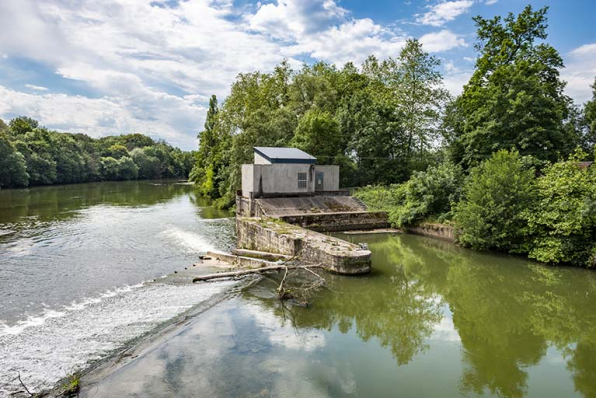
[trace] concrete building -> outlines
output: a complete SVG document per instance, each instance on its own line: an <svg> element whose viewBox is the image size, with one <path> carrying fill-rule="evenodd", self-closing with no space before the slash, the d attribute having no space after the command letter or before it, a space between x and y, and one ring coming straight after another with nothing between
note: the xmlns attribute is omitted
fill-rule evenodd
<svg viewBox="0 0 596 398"><path fill-rule="evenodd" d="M331 165L315 165L316 158L296 148L254 147L254 163L242 165L242 197L253 199L264 197L305 196L339 191L339 166Z"/></svg>

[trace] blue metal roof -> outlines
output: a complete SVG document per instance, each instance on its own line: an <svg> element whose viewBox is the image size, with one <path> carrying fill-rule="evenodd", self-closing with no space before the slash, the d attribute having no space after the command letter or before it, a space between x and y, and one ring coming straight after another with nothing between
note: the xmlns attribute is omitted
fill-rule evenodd
<svg viewBox="0 0 596 398"><path fill-rule="evenodd" d="M272 163L288 163L311 164L315 164L316 158L297 148L277 147L253 147L254 151Z"/></svg>

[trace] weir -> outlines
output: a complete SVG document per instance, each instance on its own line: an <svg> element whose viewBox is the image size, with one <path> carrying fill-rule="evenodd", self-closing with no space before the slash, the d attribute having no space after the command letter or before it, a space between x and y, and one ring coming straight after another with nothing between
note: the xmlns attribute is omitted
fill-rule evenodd
<svg viewBox="0 0 596 398"><path fill-rule="evenodd" d="M341 274L363 274L371 271L371 252L366 248L323 233L356 230L384 229L390 227L386 212L368 212L364 203L339 189L339 166L315 166L315 158L295 148L255 148L254 164L242 166L242 189L236 193L236 229L239 249L275 253L299 258L308 263L319 264L327 270Z"/></svg>

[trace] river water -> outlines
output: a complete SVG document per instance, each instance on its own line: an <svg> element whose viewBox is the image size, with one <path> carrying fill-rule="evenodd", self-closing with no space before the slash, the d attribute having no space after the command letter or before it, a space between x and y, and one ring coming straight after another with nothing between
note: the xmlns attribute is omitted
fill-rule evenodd
<svg viewBox="0 0 596 398"><path fill-rule="evenodd" d="M456 397L460 396L543 397L596 396L596 272L566 267L548 267L517 257L465 250L443 241L411 235L358 235L345 238L368 243L373 255L373 273L358 277L326 276L328 288L316 294L307 308L285 305L275 298L275 280L267 279L206 311L99 383L83 390L83 397L196 397L261 396L322 397L350 396L373 397ZM193 286L178 286L146 281L192 262L200 252L212 247L225 249L233 241L233 222L198 199L190 187L137 182L97 184L1 192L0 272L3 328L0 332L0 368L29 375L31 383L47 381L99 357L159 323L226 289L229 284L206 283Z"/></svg>
<svg viewBox="0 0 596 398"><path fill-rule="evenodd" d="M213 248L226 249L233 243L233 222L228 213L216 210L196 194L191 186L171 182L149 181L110 182L0 191L0 397L8 393L15 384L14 378L20 373L30 390L51 387L57 380L120 347L127 341L146 333L162 323L225 289L226 284L213 284L199 289L195 286L159 283L159 278L196 262L199 254Z"/></svg>

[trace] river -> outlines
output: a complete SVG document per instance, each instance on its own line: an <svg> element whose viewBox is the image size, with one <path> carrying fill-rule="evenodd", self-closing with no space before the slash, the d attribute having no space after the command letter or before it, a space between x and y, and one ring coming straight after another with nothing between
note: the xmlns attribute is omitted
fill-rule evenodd
<svg viewBox="0 0 596 398"><path fill-rule="evenodd" d="M468 396L541 397L596 396L596 272L568 267L548 267L518 257L470 251L439 240L410 235L356 235L345 238L368 243L373 255L373 273L359 277L326 275L328 288L318 293L307 308L285 305L275 298L275 281L267 279L222 301L188 322L177 332L145 349L138 358L82 392L87 397L141 396L145 397L248 396L334 397L339 396L383 397L387 396L446 397ZM28 375L31 383L49 382L109 352L166 320L225 290L230 284L170 285L152 279L193 262L198 254L211 247L224 249L233 243L233 223L226 213L215 211L184 185L133 182L94 184L0 192L0 280L2 284L0 315L0 368Z"/></svg>

